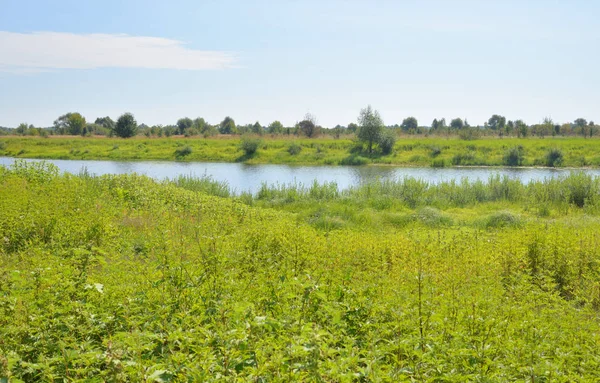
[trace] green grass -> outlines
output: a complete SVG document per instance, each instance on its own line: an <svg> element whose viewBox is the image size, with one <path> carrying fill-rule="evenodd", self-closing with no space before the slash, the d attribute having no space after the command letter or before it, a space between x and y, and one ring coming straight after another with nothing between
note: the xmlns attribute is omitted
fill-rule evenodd
<svg viewBox="0 0 600 383"><path fill-rule="evenodd" d="M526 185L498 178L487 184L427 185L414 180L367 185L341 193L334 184L271 188L265 186L256 196L229 196L227 188L206 178L158 182L142 176L61 175L52 165L19 163L8 169L0 167L0 381L141 381L150 382L213 381L467 382L476 381L597 382L600 378L600 273L600 222L597 209L598 180L577 174L564 179ZM573 195L585 195L582 206ZM535 198L546 199L531 206Z"/></svg>
<svg viewBox="0 0 600 383"><path fill-rule="evenodd" d="M513 164L525 166L600 167L600 143L597 139L573 138L529 138L525 139L509 138L486 138L467 142L456 138L399 138L390 155L372 154L357 151L355 142L349 139L335 139L328 137L313 139L264 136L255 153L247 156L240 144L240 138L149 138L137 137L132 139L65 137L6 137L0 138L0 155L28 158L65 159L159 160L265 163L279 164L352 165L370 164L435 167L454 166L502 166ZM506 155L519 146L522 150L516 160ZM563 154L557 161L555 148Z"/></svg>

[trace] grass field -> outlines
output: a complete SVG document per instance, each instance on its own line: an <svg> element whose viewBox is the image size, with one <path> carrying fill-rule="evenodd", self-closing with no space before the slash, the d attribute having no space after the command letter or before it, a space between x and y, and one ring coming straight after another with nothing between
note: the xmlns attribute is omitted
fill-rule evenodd
<svg viewBox="0 0 600 383"><path fill-rule="evenodd" d="M507 165L532 166L600 167L600 141L596 139L574 138L530 138L526 139L508 138L486 138L467 142L456 138L403 137L398 139L392 153L388 155L374 154L370 155L357 149L354 141L347 139L320 138L316 139L265 137L255 155L247 155L241 150L239 137L204 138L147 138L137 137L133 139L66 137L35 138L9 137L0 137L0 155L29 158L64 159L159 160L265 163L278 164L354 165L369 164L385 164L407 166L443 167L450 166L503 166ZM548 153L556 148L561 155L558 161L548 162ZM512 150L516 154L511 161L506 157Z"/></svg>
<svg viewBox="0 0 600 383"><path fill-rule="evenodd" d="M228 196L227 189L206 179L182 179L160 183L141 176L113 176L61 175L50 165L17 163L9 169L0 167L0 379L11 381L141 381L145 382L224 381L288 382L292 381L387 382L597 382L600 378L600 209L599 181L578 173L559 180L526 185L503 179L477 184L424 185L414 180L363 186L342 193L330 184L302 188L264 188L257 195Z"/></svg>

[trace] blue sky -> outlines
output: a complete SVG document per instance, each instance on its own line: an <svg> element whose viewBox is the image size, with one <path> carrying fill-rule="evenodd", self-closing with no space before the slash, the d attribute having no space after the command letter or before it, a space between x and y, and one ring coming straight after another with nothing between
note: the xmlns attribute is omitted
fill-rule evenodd
<svg viewBox="0 0 600 383"><path fill-rule="evenodd" d="M133 112L140 124L174 124L179 117L202 117L215 124L229 114L240 124L258 121L265 125L276 119L290 126L310 111L324 127L355 122L360 109L369 104L378 109L387 124L399 123L407 116L416 116L421 125L429 125L433 118L467 118L471 124L482 124L494 113L536 124L547 116L561 123L580 117L600 122L600 39L600 2L588 0L390 1L300 1L216 1L88 0L84 1L0 0L0 126L17 126L21 121L47 127L61 114L79 110L89 121L106 114L114 118L125 112Z"/></svg>

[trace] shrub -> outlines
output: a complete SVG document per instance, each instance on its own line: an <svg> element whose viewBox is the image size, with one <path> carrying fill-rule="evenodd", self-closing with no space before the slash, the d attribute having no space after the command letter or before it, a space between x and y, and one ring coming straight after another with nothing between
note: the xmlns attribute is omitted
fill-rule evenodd
<svg viewBox="0 0 600 383"><path fill-rule="evenodd" d="M0 140L0 151L4 151L5 150L7 146L5 142L1 142Z"/></svg>
<svg viewBox="0 0 600 383"><path fill-rule="evenodd" d="M414 217L416 221L421 223L427 226L432 227L448 226L452 224L452 219L442 213L438 209L431 207L423 207L417 211Z"/></svg>
<svg viewBox="0 0 600 383"><path fill-rule="evenodd" d="M287 150L288 150L289 154L292 155L296 155L300 153L302 149L302 147L298 144L294 142L292 143L291 143Z"/></svg>
<svg viewBox="0 0 600 383"><path fill-rule="evenodd" d="M451 161L453 166L461 165L465 165L474 160L475 156L471 153L460 153L453 156L453 157Z"/></svg>
<svg viewBox="0 0 600 383"><path fill-rule="evenodd" d="M434 159L431 166L434 168L444 168L446 165L446 163L444 159Z"/></svg>
<svg viewBox="0 0 600 383"><path fill-rule="evenodd" d="M430 156L435 158L436 157L442 153L442 149L438 146L432 146L430 149Z"/></svg>
<svg viewBox="0 0 600 383"><path fill-rule="evenodd" d="M545 156L545 162L546 166L551 167L557 167L562 165L563 161L563 154L561 150L557 148L553 148L549 150L548 151Z"/></svg>
<svg viewBox="0 0 600 383"><path fill-rule="evenodd" d="M521 225L521 220L519 216L507 211L501 211L493 214L488 217L485 221L485 228L496 228L513 227L517 227Z"/></svg>
<svg viewBox="0 0 600 383"><path fill-rule="evenodd" d="M394 147L396 140L396 136L394 132L390 129L387 129L380 135L378 143L382 153L386 155L391 153Z"/></svg>
<svg viewBox="0 0 600 383"><path fill-rule="evenodd" d="M192 149L190 146L186 146L182 148L180 148L175 150L175 155L178 159L179 158L185 157L192 153Z"/></svg>
<svg viewBox="0 0 600 383"><path fill-rule="evenodd" d="M340 165L344 165L355 166L365 165L368 163L368 159L365 158L355 154L353 154L345 158L340 161Z"/></svg>
<svg viewBox="0 0 600 383"><path fill-rule="evenodd" d="M262 143L262 139L254 137L246 135L245 135L241 137L240 145L240 149L244 152L246 156L251 156L255 154L258 150Z"/></svg>
<svg viewBox="0 0 600 383"><path fill-rule="evenodd" d="M524 159L524 151L523 147L519 145L511 148L506 151L503 157L503 164L507 166L522 166Z"/></svg>
<svg viewBox="0 0 600 383"><path fill-rule="evenodd" d="M464 128L459 130L458 134L460 139L465 140L475 140L479 138L481 134L480 130L478 128L470 127L468 128Z"/></svg>

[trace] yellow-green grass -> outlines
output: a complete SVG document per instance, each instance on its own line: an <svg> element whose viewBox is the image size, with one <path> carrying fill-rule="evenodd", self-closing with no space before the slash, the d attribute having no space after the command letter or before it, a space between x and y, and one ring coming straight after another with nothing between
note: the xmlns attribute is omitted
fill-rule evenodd
<svg viewBox="0 0 600 383"><path fill-rule="evenodd" d="M571 138L487 138L466 142L457 138L421 137L400 137L390 155L382 155L376 152L371 154L356 149L356 142L348 138L336 139L330 137L314 139L264 136L256 154L248 156L241 150L239 137L199 138L172 137L168 138L148 138L138 137L130 139L103 138L61 137L42 138L38 137L5 137L0 138L0 155L27 158L62 159L157 160L224 162L244 162L249 163L334 165L343 164L374 164L408 166L503 166L508 163L504 158L509 149L521 146L523 155L521 166L547 166L546 155L550 149L560 149L564 160L554 166L571 167L600 167L600 143L599 139ZM292 145L297 145L302 148L296 155L289 152Z"/></svg>
<svg viewBox="0 0 600 383"><path fill-rule="evenodd" d="M600 225L595 212L573 207L561 212L559 219L529 217L518 226L413 225L366 230L367 226L330 230L307 224L298 213L244 205L238 198L220 198L140 176L58 175L58 170L38 164L19 164L8 170L0 167L0 381L172 381L232 381L287 382L299 381L364 382L494 382L498 381L597 382L600 378L600 273ZM479 212L478 203L446 208L443 214L503 217L497 209L527 210L526 201L517 199L509 204L487 201ZM426 220L440 218L430 206L407 207L401 200L386 211L418 214ZM381 189L369 197L362 193L365 203L383 193ZM360 214L359 205L349 207Z"/></svg>

